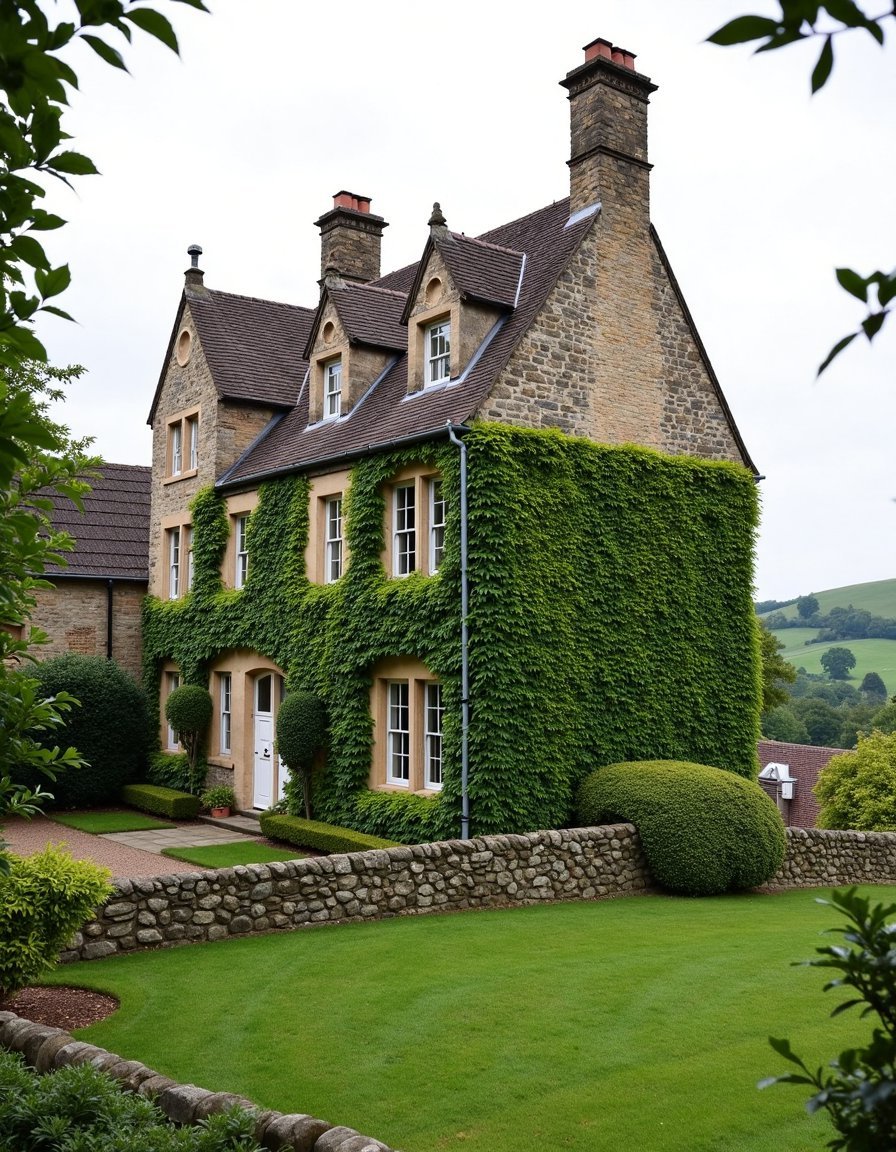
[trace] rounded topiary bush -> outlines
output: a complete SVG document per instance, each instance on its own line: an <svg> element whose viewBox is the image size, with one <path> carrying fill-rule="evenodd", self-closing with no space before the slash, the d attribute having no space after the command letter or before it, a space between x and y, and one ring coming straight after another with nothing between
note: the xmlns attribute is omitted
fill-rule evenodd
<svg viewBox="0 0 896 1152"><path fill-rule="evenodd" d="M301 777L302 799L306 819L311 819L311 778L316 754L325 742L327 734L327 714L325 702L315 694L305 690L289 693L281 703L277 719L277 745L278 755L291 774L285 789L289 810L292 815L298 815L296 809L298 802L293 773Z"/></svg>
<svg viewBox="0 0 896 1152"><path fill-rule="evenodd" d="M710 895L762 885L771 878L783 862L786 846L785 828L774 803L755 782L707 765L672 761L626 762L597 769L584 780L579 792L577 815L583 826L626 821L637 827L650 871L658 884L670 891L690 895Z"/></svg>
<svg viewBox="0 0 896 1152"><path fill-rule="evenodd" d="M42 692L49 697L65 690L81 702L66 715L65 725L46 734L42 741L49 747L73 745L89 762L79 769L62 771L54 783L37 773L26 779L24 772L17 776L19 782L32 786L39 783L54 795L55 806L76 807L117 802L122 786L145 775L151 736L145 695L135 681L116 662L97 656L67 654L36 664L29 673L40 683Z"/></svg>

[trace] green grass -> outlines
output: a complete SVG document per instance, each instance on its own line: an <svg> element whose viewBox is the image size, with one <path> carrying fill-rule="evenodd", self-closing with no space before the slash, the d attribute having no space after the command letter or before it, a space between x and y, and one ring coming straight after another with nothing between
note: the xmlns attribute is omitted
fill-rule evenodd
<svg viewBox="0 0 896 1152"><path fill-rule="evenodd" d="M97 835L111 833L165 829L176 827L170 822L163 822L153 817L129 810L99 811L88 810L72 812L47 812L48 817L58 823L77 830Z"/></svg>
<svg viewBox="0 0 896 1152"><path fill-rule="evenodd" d="M279 849L249 841L242 841L198 847L170 848L162 850L162 855L206 868L225 868L239 865L260 864L301 858L304 854L294 849L289 850Z"/></svg>
<svg viewBox="0 0 896 1152"><path fill-rule="evenodd" d="M791 643L789 638L795 634L812 633L811 629L782 629L775 634L787 646L779 653L783 658L798 667L804 667L809 673L824 673L820 660L824 652L833 647L846 647L853 653L857 662L855 668L851 671L849 683L858 688L866 672L874 671L880 675L890 694L896 691L896 641L879 639L859 640L846 640L820 644Z"/></svg>
<svg viewBox="0 0 896 1152"><path fill-rule="evenodd" d="M838 995L822 992L824 973L795 965L819 947L819 932L840 923L839 915L816 904L813 891L695 900L647 897L426 917L401 917L378 923L319 928L125 956L64 967L52 979L113 993L122 1000L119 1013L77 1035L183 1081L244 1094L264 1107L311 1113L350 1126L409 1152L506 1152L539 1147L589 1152L817 1152L831 1135L825 1116L807 1117L803 1088L777 1087L759 1093L755 1082L788 1067L767 1045L768 1035L787 1036L814 1067L871 1030L854 1012L829 1019ZM896 888L869 889L887 901L896 898Z"/></svg>
<svg viewBox="0 0 896 1152"><path fill-rule="evenodd" d="M855 608L866 610L877 616L896 619L896 578L836 588L812 593L818 599L820 612L825 615L834 607L846 607L851 603ZM779 610L788 618L795 618L798 614L795 604Z"/></svg>

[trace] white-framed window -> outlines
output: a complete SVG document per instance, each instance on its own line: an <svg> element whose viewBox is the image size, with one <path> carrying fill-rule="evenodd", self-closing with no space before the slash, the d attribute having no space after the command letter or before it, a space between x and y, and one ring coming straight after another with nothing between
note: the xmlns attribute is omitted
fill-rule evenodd
<svg viewBox="0 0 896 1152"><path fill-rule="evenodd" d="M187 551L186 576L184 591L186 592L192 590L194 579L194 559L193 536L193 527L189 525L184 527L185 538L185 544Z"/></svg>
<svg viewBox="0 0 896 1152"><path fill-rule="evenodd" d="M412 483L397 485L393 490L393 576L406 576L416 568L416 485Z"/></svg>
<svg viewBox="0 0 896 1152"><path fill-rule="evenodd" d="M341 357L324 364L324 404L323 411L324 419L332 419L340 415L341 411L342 369L342 362Z"/></svg>
<svg viewBox="0 0 896 1152"><path fill-rule="evenodd" d="M169 572L168 589L169 599L177 599L180 594L181 574L180 570L181 564L181 530L178 526L168 530L168 568Z"/></svg>
<svg viewBox="0 0 896 1152"><path fill-rule="evenodd" d="M221 755L228 755L231 751L232 698L232 673L221 673L219 681L219 697L220 717L219 740L219 751Z"/></svg>
<svg viewBox="0 0 896 1152"><path fill-rule="evenodd" d="M165 676L166 682L165 700L180 686L180 673L175 671L168 671ZM177 734L170 723L166 723L166 748L170 751L178 751L180 746Z"/></svg>
<svg viewBox="0 0 896 1152"><path fill-rule="evenodd" d="M178 421L170 426L170 461L171 465L170 474L173 476L179 476L183 471L183 425Z"/></svg>
<svg viewBox="0 0 896 1152"><path fill-rule="evenodd" d="M444 319L426 327L424 334L424 386L426 387L447 382L450 378L450 320Z"/></svg>
<svg viewBox="0 0 896 1152"><path fill-rule="evenodd" d="M245 585L248 573L248 562L247 533L249 516L248 514L235 517L234 524L235 558L234 587L240 589Z"/></svg>
<svg viewBox="0 0 896 1152"><path fill-rule="evenodd" d="M199 420L197 415L189 418L185 421L187 432L187 440L189 464L189 469L194 470L198 468L199 434Z"/></svg>
<svg viewBox="0 0 896 1152"><path fill-rule="evenodd" d="M424 717L424 787L437 790L442 788L442 726L444 710L442 699L442 686L437 682L428 682L425 686Z"/></svg>
<svg viewBox="0 0 896 1152"><path fill-rule="evenodd" d="M442 480L438 478L431 478L428 483L429 507L429 572L435 574L441 566L444 547L445 525L445 514L446 510Z"/></svg>
<svg viewBox="0 0 896 1152"><path fill-rule="evenodd" d="M392 681L388 682L387 723L387 783L407 786L410 779L410 725L409 682L405 681Z"/></svg>
<svg viewBox="0 0 896 1152"><path fill-rule="evenodd" d="M325 581L329 583L337 581L343 574L343 539L342 496L338 495L327 499L325 503Z"/></svg>

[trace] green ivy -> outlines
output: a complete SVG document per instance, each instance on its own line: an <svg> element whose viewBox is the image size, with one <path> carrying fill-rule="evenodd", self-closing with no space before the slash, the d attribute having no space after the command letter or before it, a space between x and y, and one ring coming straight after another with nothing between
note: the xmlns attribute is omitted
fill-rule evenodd
<svg viewBox="0 0 896 1152"><path fill-rule="evenodd" d="M531 431L479 423L468 433L471 679L470 800L473 833L508 832L563 825L582 777L599 765L634 759L689 759L754 776L759 702L759 657L751 604L752 556L758 508L752 476L737 465L661 455L648 449L602 446L553 431ZM209 663L230 648L251 648L283 667L290 687L323 695L330 718L328 763L316 786L314 805L319 819L406 842L458 835L460 800L460 659L459 458L452 445L428 444L367 458L354 465L345 511L349 565L340 582L322 587L305 577L309 484L303 475L264 481L248 525L249 573L244 590L222 590L220 571L229 527L223 498L209 488L193 499L194 590L178 602L147 600L144 618L145 684L157 694L161 663L168 657L180 667L185 682L206 683ZM379 660L398 655L417 657L442 681L445 702L444 791L436 798L368 791L372 733L369 699L372 670ZM384 487L400 468L420 463L440 470L448 503L446 549L439 575L390 579L382 567Z"/></svg>

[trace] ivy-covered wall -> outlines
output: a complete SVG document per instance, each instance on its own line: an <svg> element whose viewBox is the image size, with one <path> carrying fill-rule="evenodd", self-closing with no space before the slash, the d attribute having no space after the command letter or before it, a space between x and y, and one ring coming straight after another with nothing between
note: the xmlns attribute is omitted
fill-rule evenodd
<svg viewBox="0 0 896 1152"><path fill-rule="evenodd" d="M664 456L647 449L602 446L553 431L529 431L482 423L468 433L471 681L470 808L473 834L550 828L566 822L578 780L597 765L625 759L695 760L754 776L758 730L759 658L752 611L752 554L758 509L753 478L738 465ZM283 667L289 688L311 688L326 697L331 721L330 750L315 795L315 816L407 842L455 836L460 830L460 666L459 457L456 448L439 442L363 459L354 466L345 511L350 564L338 584L309 585L304 572L309 483L301 475L265 482L249 525L249 580L242 591L222 590L219 572L228 529L223 499L208 489L194 503L194 591L173 603L147 599L144 622L145 683L158 686L161 661L175 660L187 681L205 682L209 662L228 649L249 647ZM397 655L418 657L442 683L445 702L444 791L437 799L367 790L373 726L368 707L372 668L379 660ZM437 467L443 477L449 512L445 554L439 575L388 579L382 566L385 485L398 469L414 462Z"/></svg>

